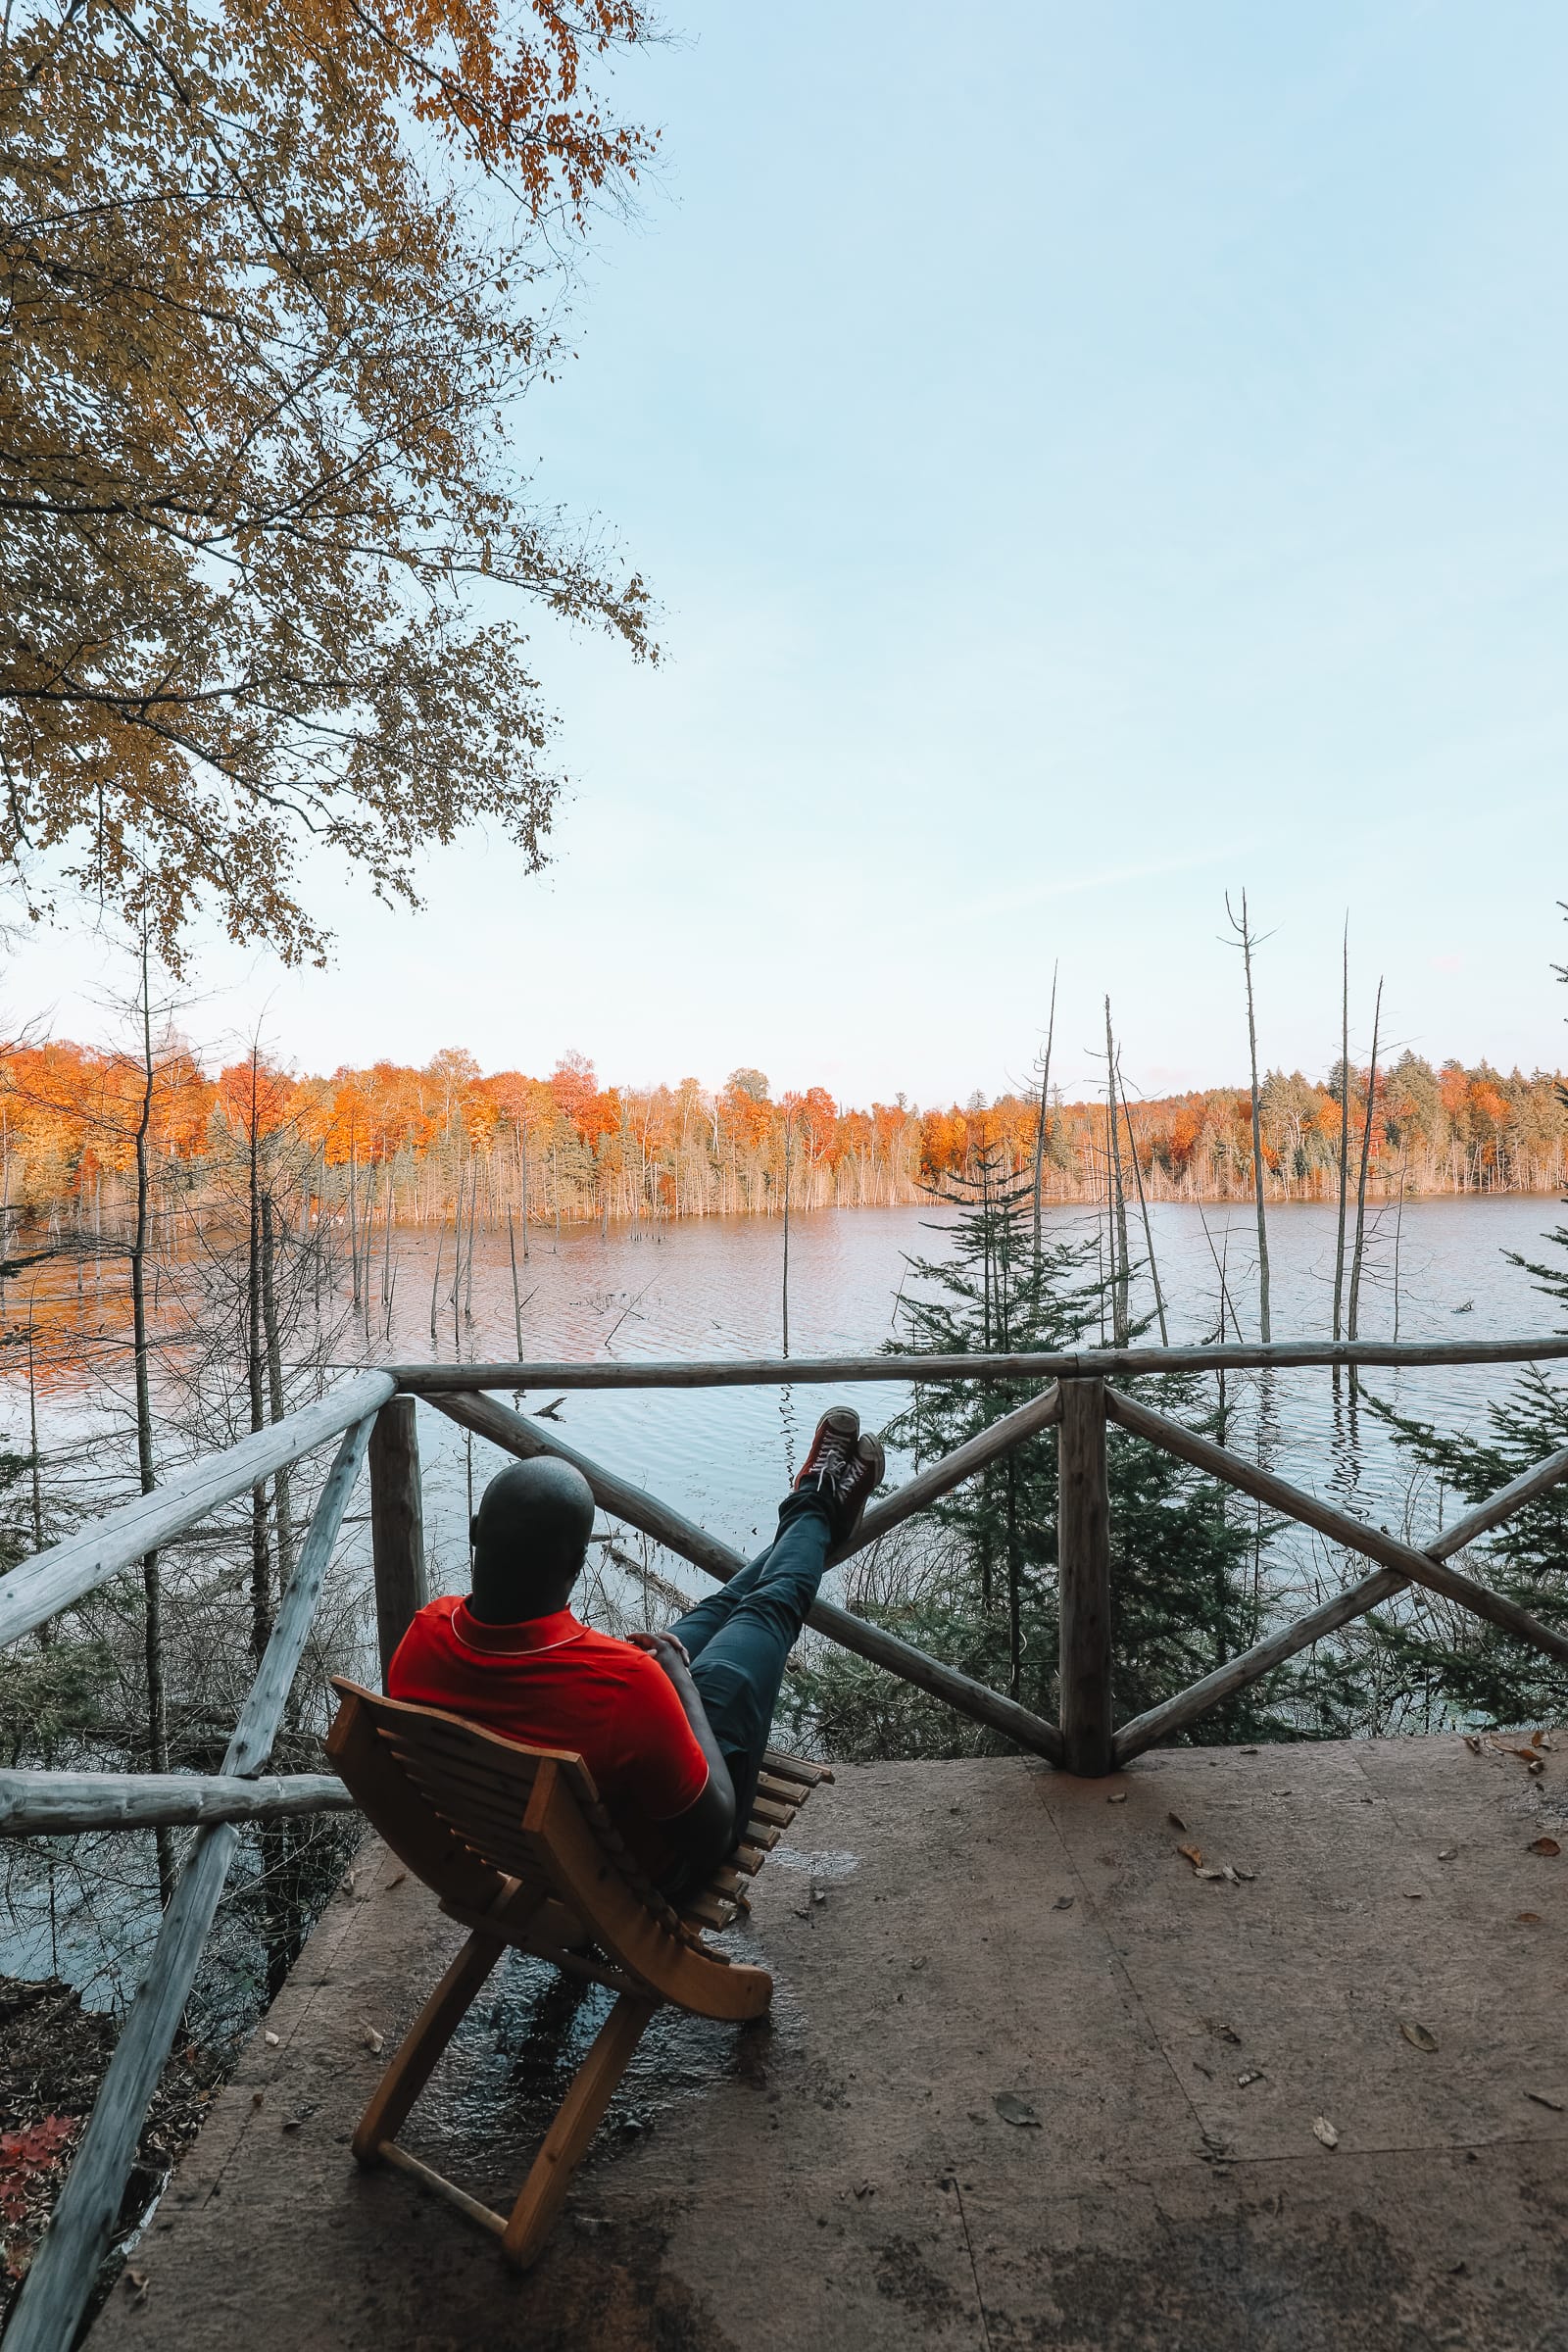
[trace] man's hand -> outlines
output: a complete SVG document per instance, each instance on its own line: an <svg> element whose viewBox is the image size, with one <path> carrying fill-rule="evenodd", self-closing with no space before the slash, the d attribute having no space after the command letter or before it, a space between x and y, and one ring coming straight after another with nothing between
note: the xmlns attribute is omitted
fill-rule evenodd
<svg viewBox="0 0 1568 2352"><path fill-rule="evenodd" d="M666 1672L670 1674L672 1662L677 1662L681 1667L690 1668L690 1657L683 1643L672 1633L637 1630L626 1637L630 1643L654 1655Z"/></svg>

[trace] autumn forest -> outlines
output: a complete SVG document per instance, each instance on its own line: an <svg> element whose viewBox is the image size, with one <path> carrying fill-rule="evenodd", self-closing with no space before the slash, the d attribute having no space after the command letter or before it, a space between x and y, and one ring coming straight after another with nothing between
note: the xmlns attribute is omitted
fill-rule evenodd
<svg viewBox="0 0 1568 2352"><path fill-rule="evenodd" d="M897 1204L973 1167L978 1152L999 1148L1009 1170L1032 1169L1038 1144L1043 1196L1062 1202L1103 1198L1110 1155L1106 1103L1019 1091L953 1105L840 1104L823 1086L775 1095L760 1070L738 1068L724 1084L604 1085L586 1056L570 1054L545 1078L511 1070L485 1074L467 1052L447 1049L420 1068L384 1061L324 1076L294 1076L256 1056L213 1073L172 1035L145 1057L60 1042L13 1049L0 1067L0 1187L14 1250L28 1232L90 1249L133 1207L137 1125L147 1097L147 1145L165 1207L191 1206L227 1150L245 1147L254 1124L274 1151L284 1149L318 1214L426 1225L477 1217L490 1224L762 1214L794 1209ZM1348 1119L1339 1064L1323 1082L1274 1071L1259 1082L1264 1189L1271 1200L1328 1199L1336 1186L1343 1126L1365 1148L1373 1195L1554 1190L1568 1178L1568 1102L1557 1075L1432 1063L1406 1051L1388 1069L1348 1066ZM1245 1086L1116 1102L1116 1142L1151 1199L1238 1200L1252 1194L1251 1096Z"/></svg>

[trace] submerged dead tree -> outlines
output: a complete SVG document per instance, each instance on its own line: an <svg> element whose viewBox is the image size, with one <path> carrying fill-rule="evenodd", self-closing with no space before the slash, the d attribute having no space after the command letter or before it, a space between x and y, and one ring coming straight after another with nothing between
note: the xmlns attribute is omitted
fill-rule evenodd
<svg viewBox="0 0 1568 2352"><path fill-rule="evenodd" d="M1259 1335L1266 1346L1271 1341L1270 1283L1265 1198L1264 1161L1262 1142L1252 962L1253 952L1260 943L1250 929L1246 889L1241 893L1241 913L1237 917L1226 895L1226 911L1243 957L1247 1006L1250 1057L1252 1171L1258 1243Z"/></svg>
<svg viewBox="0 0 1568 2352"><path fill-rule="evenodd" d="M1364 1259L1367 1186L1376 1102L1381 1000L1384 982L1380 976L1377 991L1358 1172L1354 1239L1348 1297L1348 1336L1352 1343L1357 1337L1359 1301ZM1349 1074L1347 1070L1347 1094Z"/></svg>
<svg viewBox="0 0 1568 2352"><path fill-rule="evenodd" d="M1333 1338L1336 1343L1342 1338L1347 1229L1349 1127L1348 965L1348 923L1347 914L1342 945L1342 1049L1340 1064L1340 1129L1338 1154L1338 1215L1333 1305Z"/></svg>
<svg viewBox="0 0 1568 2352"><path fill-rule="evenodd" d="M1042 1196L1050 1099L1050 1080L1059 961L1054 967L1047 1039L1042 1064L1033 1164L1033 1246L1037 1261L1042 1250Z"/></svg>

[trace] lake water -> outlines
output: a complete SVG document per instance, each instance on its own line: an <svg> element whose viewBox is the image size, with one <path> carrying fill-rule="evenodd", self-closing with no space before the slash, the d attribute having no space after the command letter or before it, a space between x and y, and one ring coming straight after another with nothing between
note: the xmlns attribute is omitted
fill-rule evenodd
<svg viewBox="0 0 1568 2352"><path fill-rule="evenodd" d="M756 1218L534 1234L518 1270L524 1351L531 1358L649 1358L778 1354L781 1336L781 1226ZM553 1424L574 1446L647 1488L744 1549L762 1540L830 1391L800 1386L779 1390L569 1393ZM1406 1202L1397 1235L1397 1337L1459 1340L1551 1332L1555 1308L1504 1252L1551 1258L1541 1238L1562 1212L1550 1198L1471 1198ZM790 1314L791 1350L802 1355L871 1351L898 1335L897 1299L909 1283L906 1258L945 1254L944 1220L933 1208L825 1211L791 1221ZM1410 1472L1378 1424L1321 1370L1266 1375L1266 1449L1273 1465L1298 1483L1394 1525L1405 1510ZM1255 1222L1247 1208L1152 1204L1151 1216L1172 1341L1211 1337L1218 1322L1219 1265L1244 1337L1257 1337ZM390 1345L381 1329L377 1354L510 1361L517 1351L508 1237L478 1237L470 1323L442 1299L433 1348L428 1324L435 1239L400 1238ZM1272 1322L1275 1339L1330 1336L1336 1214L1318 1203L1270 1211ZM444 1590L464 1585L468 1460L463 1436L437 1412L420 1412L432 1571ZM1487 1403L1516 1377L1512 1367L1380 1369L1366 1384L1400 1408L1454 1431L1483 1425ZM1369 1244L1360 1331L1366 1339L1395 1336L1396 1216L1381 1210ZM848 1392L869 1426L897 1412L909 1392L894 1383ZM1051 1217L1054 1231L1094 1237L1094 1211L1067 1208ZM472 1474L477 1488L499 1457L475 1441ZM1263 1383L1242 1383L1244 1421ZM1146 1276L1134 1307L1153 1311Z"/></svg>
<svg viewBox="0 0 1568 2352"><path fill-rule="evenodd" d="M773 1220L734 1219L533 1234L518 1269L525 1353L536 1358L648 1358L777 1354L780 1343L781 1226ZM744 1550L762 1541L831 1390L793 1388L567 1395L553 1425L576 1446L655 1493ZM1398 1336L1478 1339L1551 1331L1554 1310L1504 1252L1549 1257L1540 1239L1562 1213L1551 1200L1512 1198L1408 1202L1398 1239ZM943 1254L942 1219L931 1209L826 1211L791 1223L791 1344L798 1353L867 1352L898 1336L897 1299L908 1285L906 1256ZM1298 1483L1396 1527L1408 1508L1409 1472L1377 1423L1323 1372L1299 1371L1239 1380L1241 1448L1262 1440L1269 1460ZM0 1966L27 1976L61 1966L96 2004L120 1996L156 1919L148 1839L97 1840L91 1901L54 1936L44 1885L30 1872L0 1886ZM410 1231L394 1237L391 1331L381 1316L379 1264L372 1279L373 1356L511 1361L517 1347L507 1235L478 1237L470 1321L450 1302L451 1234L444 1238L435 1346L428 1331L437 1237ZM1206 1338L1217 1325L1218 1257L1246 1338L1256 1337L1255 1227L1246 1209L1160 1204L1151 1212L1173 1340ZM427 1540L434 1590L466 1590L467 1499L503 1458L429 1408L420 1408ZM1314 1204L1276 1208L1269 1221L1275 1337L1328 1336L1335 1234L1333 1211ZM1374 1392L1452 1432L1483 1425L1487 1403L1517 1376L1513 1367L1377 1371ZM1362 1326L1367 1338L1394 1336L1395 1228L1389 1212L1374 1232ZM225 1904L228 1944L208 1970L219 2009L245 1976L245 1929ZM93 1408L68 1388L44 1398L44 1435L82 1437ZM1280 1539L1272 1571L1283 1586L1312 1580L1312 1539L1298 1529ZM896 1383L847 1391L870 1426L894 1414L909 1392ZM364 1489L344 1540L350 1575L370 1582ZM12 1376L3 1393L12 1442L25 1443L26 1387ZM1052 1230L1094 1237L1093 1211L1058 1210ZM1410 1522L1418 1534L1437 1528L1437 1498L1418 1495ZM704 1588L700 1571L666 1560L657 1563L689 1592Z"/></svg>

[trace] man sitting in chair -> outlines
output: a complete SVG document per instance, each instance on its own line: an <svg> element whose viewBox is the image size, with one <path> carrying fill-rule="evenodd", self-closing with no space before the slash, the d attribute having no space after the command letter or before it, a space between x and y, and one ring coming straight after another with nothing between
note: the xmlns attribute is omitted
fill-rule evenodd
<svg viewBox="0 0 1568 2352"><path fill-rule="evenodd" d="M436 1599L417 1612L387 1672L389 1696L445 1710L517 1741L580 1754L629 1847L652 1878L670 1892L699 1883L731 1849L750 1813L786 1662L820 1583L829 1546L849 1540L884 1472L883 1449L850 1407L835 1407L819 1421L806 1463L780 1507L776 1537L760 1555L662 1633L635 1633L625 1642L587 1629L570 1613L569 1596L583 1565L596 1510L588 1482L567 1463L547 1456L510 1465L489 1483L472 1523L472 1592Z"/></svg>

